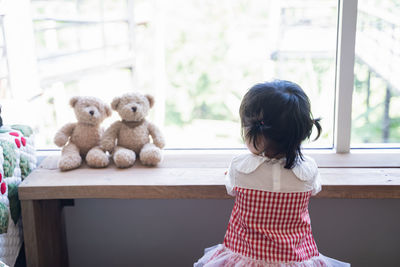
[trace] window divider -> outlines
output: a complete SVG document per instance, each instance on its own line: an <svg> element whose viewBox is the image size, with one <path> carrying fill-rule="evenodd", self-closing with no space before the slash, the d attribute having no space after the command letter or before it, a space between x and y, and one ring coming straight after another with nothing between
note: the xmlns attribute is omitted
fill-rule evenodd
<svg viewBox="0 0 400 267"><path fill-rule="evenodd" d="M348 153L350 150L351 126L352 114L352 96L354 84L354 70L355 46L357 19L357 0L339 0L338 34L337 47L336 81L335 121L334 147L337 153Z"/></svg>

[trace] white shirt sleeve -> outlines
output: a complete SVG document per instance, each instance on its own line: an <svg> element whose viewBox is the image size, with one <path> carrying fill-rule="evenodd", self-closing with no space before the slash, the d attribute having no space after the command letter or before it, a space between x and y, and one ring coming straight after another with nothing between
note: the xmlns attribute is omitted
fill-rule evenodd
<svg viewBox="0 0 400 267"><path fill-rule="evenodd" d="M314 179L313 186L312 194L313 196L317 194L321 191L321 183L320 174L318 171L318 173Z"/></svg>
<svg viewBox="0 0 400 267"><path fill-rule="evenodd" d="M227 192L229 195L234 196L236 195L236 192L234 191L235 183L235 171L233 167L232 168L232 163L231 163L228 169L228 171L225 177L225 184Z"/></svg>
<svg viewBox="0 0 400 267"><path fill-rule="evenodd" d="M296 177L305 182L312 188L312 195L314 195L318 194L321 190L321 182L320 175L317 164L316 163L311 157L305 156L304 157L304 161L302 161L297 165L293 168L293 172L296 176Z"/></svg>

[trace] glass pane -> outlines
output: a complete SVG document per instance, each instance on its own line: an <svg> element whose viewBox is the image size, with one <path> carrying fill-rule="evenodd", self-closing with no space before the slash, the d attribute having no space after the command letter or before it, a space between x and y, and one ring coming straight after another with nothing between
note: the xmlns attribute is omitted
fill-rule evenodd
<svg viewBox="0 0 400 267"><path fill-rule="evenodd" d="M400 143L400 78L399 74L400 58L400 0L387 0L383 1L373 0L358 0L358 14L356 44L355 75L355 80L353 98L353 106L352 115L353 119L352 128L352 147L367 146L377 146L375 143L380 143L378 146L395 146L395 144L384 145L383 143Z"/></svg>
<svg viewBox="0 0 400 267"><path fill-rule="evenodd" d="M127 24L128 23L108 23L104 25L105 39L105 41L107 45L117 45L124 44L129 42L129 33L128 35L129 28Z"/></svg>
<svg viewBox="0 0 400 267"><path fill-rule="evenodd" d="M0 47L3 47L5 44L4 36L3 27L3 17L4 16L0 15Z"/></svg>
<svg viewBox="0 0 400 267"><path fill-rule="evenodd" d="M337 20L337 0L310 1L241 0L223 1L201 0L179 0L161 1L135 0L135 46L134 88L155 96L156 104L148 118L162 128L169 148L226 148L243 147L240 135L238 110L240 101L246 90L256 83L276 78L290 80L299 84L310 97L315 117L322 117L323 134L319 140L306 146L333 147L334 88ZM132 89L132 74L127 63L133 56L128 20L126 0L82 1L36 1L32 1L39 68L43 92L35 101L42 114L47 114L37 127L39 131L37 147L53 146L52 139L56 130L66 122L74 120L74 116L66 101L73 95L95 95L109 103L112 97ZM105 127L119 116L114 114L113 118L105 122Z"/></svg>
<svg viewBox="0 0 400 267"><path fill-rule="evenodd" d="M4 28L3 20L4 16L0 15L0 99L2 99L6 96L9 91L9 86L8 79L9 79L7 55L5 47Z"/></svg>
<svg viewBox="0 0 400 267"><path fill-rule="evenodd" d="M0 58L0 77L2 77L3 78L8 76L8 66L6 54L4 54L4 56ZM5 51L1 51L1 50L0 48L0 52L3 52Z"/></svg>
<svg viewBox="0 0 400 267"><path fill-rule="evenodd" d="M101 99L105 102L109 104L115 96L124 94L132 85L131 72L126 69L112 69L108 70L103 70L76 77L76 79L67 81L54 82L47 86L42 95L34 100L33 104L41 115L40 119L36 123L35 128L40 134L35 135L35 143L37 148L55 148L53 141L54 135L58 129L68 122L74 122L76 119L72 109L69 105L69 99L73 96L77 95L88 96L95 96ZM102 126L107 127L114 121L119 119L118 114L114 112L112 117L107 119L103 122Z"/></svg>
<svg viewBox="0 0 400 267"><path fill-rule="evenodd" d="M242 147L242 141L240 135L238 110L241 99L247 89L256 83L278 78L296 82L303 88L311 99L314 116L322 118L323 133L321 139L307 146L332 147L333 138L335 59L337 27L337 0L311 1L240 0L224 1L202 0L181 0L157 1L137 0L135 17L139 25L136 33L137 47L137 66L136 77L140 88L155 93L158 101L165 104L156 105L156 114L166 114L156 122L163 124L169 147Z"/></svg>
<svg viewBox="0 0 400 267"><path fill-rule="evenodd" d="M97 96L105 102L110 104L114 96L123 94L132 89L133 85L133 73L134 60L127 16L128 14L126 7L127 0L73 0L42 1L32 0L32 7L33 21L41 89L42 93L32 100L32 104L40 115L40 120L31 123L38 133L35 138L37 148L54 148L53 139L55 132L66 123L75 121L75 115L69 105L69 100L72 96L79 95ZM106 120L102 126L106 127L114 121L119 119L116 113L112 117Z"/></svg>

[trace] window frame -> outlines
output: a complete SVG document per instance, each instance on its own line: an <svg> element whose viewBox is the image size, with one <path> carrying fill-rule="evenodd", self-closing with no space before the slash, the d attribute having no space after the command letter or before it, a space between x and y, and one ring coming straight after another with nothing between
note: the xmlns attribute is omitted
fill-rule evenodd
<svg viewBox="0 0 400 267"><path fill-rule="evenodd" d="M334 120L333 149L305 148L305 154L309 154L317 158L331 158L333 163L337 160L337 164L331 164L337 167L348 167L353 165L364 166L367 162L375 167L384 166L400 166L400 163L395 159L400 157L400 148L365 148L359 149L351 148L351 144L352 98L354 87L354 71L355 47L358 7L358 0L338 0L338 19L336 60L335 95L334 103L335 109ZM16 71L16 68L9 68L9 75L11 80L15 80L22 76L22 71ZM175 149L179 150L193 151L193 153L203 154L213 149ZM20 4L25 12L30 6L30 0L25 0ZM351 160L347 163L339 159L344 158L339 154L348 154ZM38 149L39 155L50 153L55 150L42 149ZM33 38L29 38L33 43L25 42L24 47L31 46L32 53L34 53L32 47L34 42ZM230 150L232 154L243 150L233 149L218 149L222 151ZM33 88L39 88L39 82L36 78ZM130 10L133 10L133 1L128 1ZM134 25L134 17L129 17L129 23ZM28 21L31 17L25 18L26 26L31 25ZM134 33L130 32L130 39L134 40ZM371 163L378 157L380 157L376 164ZM8 61L11 63L15 60L9 57ZM366 162L358 165L357 161ZM19 87L15 89L19 93ZM14 91L14 86L11 82L12 87ZM32 74L33 70L29 72Z"/></svg>
<svg viewBox="0 0 400 267"><path fill-rule="evenodd" d="M400 157L400 143L382 143L376 144L372 143L352 146L351 142L352 124L353 93L354 89L354 76L356 40L358 15L358 0L338 0L338 19L336 67L336 72L335 87L336 93L335 97L334 138L333 148L336 153L349 153L352 151L368 151L386 150L392 152L397 149Z"/></svg>
<svg viewBox="0 0 400 267"><path fill-rule="evenodd" d="M339 7L338 18L337 56L336 57L336 82L335 86L336 90L334 128L334 148L337 153L347 153L350 151L351 137L352 108L352 99L354 84L354 70L355 48L357 17L357 12L358 0L338 0Z"/></svg>
<svg viewBox="0 0 400 267"><path fill-rule="evenodd" d="M125 0L127 5L126 12L126 16L112 19L104 18L104 14L100 11L101 15L100 19L78 19L65 17L51 16L44 16L32 17L32 23L43 21L62 22L66 25L61 26L59 25L54 26L51 30L58 31L63 28L71 28L76 29L87 26L100 26L102 33L102 42L98 47L87 49L79 49L69 52L58 53L54 55L46 55L41 57L37 55L37 63L38 67L45 62L59 58L66 58L73 57L79 54L84 55L93 52L100 51L105 53L108 48L117 46L127 46L131 55L129 55L125 58L114 58L105 60L105 62L87 66L75 68L71 70L65 70L61 73L54 73L49 75L45 70L38 74L40 77L40 86L43 88L50 88L59 82L66 82L78 80L82 77L102 71L117 68L125 68L130 70L132 79L132 81L134 77L133 73L135 68L134 58L135 46L134 47L135 39L135 24L133 12L134 6L134 0ZM115 44L107 44L104 27L113 23L124 23L128 28L128 37L126 42ZM42 28L36 29L33 27L34 33L47 31L50 29ZM74 0L77 7L79 6L78 0ZM104 0L101 0L101 5L104 5ZM31 3L36 1L30 0ZM131 16L127 16L130 12Z"/></svg>

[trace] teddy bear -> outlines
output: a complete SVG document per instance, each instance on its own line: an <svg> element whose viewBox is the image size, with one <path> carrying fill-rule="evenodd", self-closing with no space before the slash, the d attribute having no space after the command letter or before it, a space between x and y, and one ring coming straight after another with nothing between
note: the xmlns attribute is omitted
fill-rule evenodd
<svg viewBox="0 0 400 267"><path fill-rule="evenodd" d="M103 131L103 130L100 126L104 119L110 116L112 111L109 106L101 100L95 97L74 96L70 100L70 104L73 109L77 119L77 123L67 123L57 132L54 138L54 142L57 146L62 147L62 154L57 165L61 171L65 171L77 168L81 165L82 159L86 158L86 162L90 165L95 165L107 164L104 162L96 162L97 158L96 154Z"/></svg>
<svg viewBox="0 0 400 267"><path fill-rule="evenodd" d="M115 97L111 104L111 108L119 113L121 120L114 122L105 132L100 142L100 149L112 153L112 157L115 164L118 168L126 168L131 166L135 163L137 156L143 165L154 166L161 162L162 158L162 153L161 149L165 146L164 138L160 130L152 123L146 120L149 110L154 106L154 98L150 95L146 95L136 92L127 93L119 97ZM103 156L104 162L107 157L104 152ZM93 166L97 168L102 166ZM152 141L150 143L150 135Z"/></svg>

